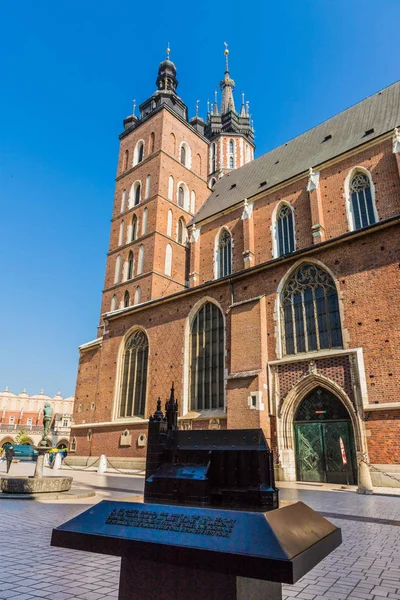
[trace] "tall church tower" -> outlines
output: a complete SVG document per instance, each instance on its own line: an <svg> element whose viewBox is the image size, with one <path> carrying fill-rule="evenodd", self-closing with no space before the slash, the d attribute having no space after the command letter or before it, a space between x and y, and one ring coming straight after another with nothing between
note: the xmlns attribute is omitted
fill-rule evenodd
<svg viewBox="0 0 400 600"><path fill-rule="evenodd" d="M107 262L101 314L144 302L180 291L188 285L188 256L186 225L208 196L208 151L209 143L204 134L205 123L198 116L188 122L188 109L176 92L178 85L175 64L170 61L168 48L166 59L160 64L156 81L157 91L141 105L139 118L134 113L124 120L124 130L120 136L120 145L109 250Z"/></svg>
<svg viewBox="0 0 400 600"><path fill-rule="evenodd" d="M243 93L240 113L236 111L233 93L235 82L230 76L228 63L229 51L225 43L225 60L226 64L224 77L220 83L222 98L220 110L218 106L217 92L215 92L215 100L207 116L207 121L205 129L205 134L210 141L209 161L208 170L208 184L211 189L218 179L233 169L238 168L254 159L254 131L250 119L248 103L245 105Z"/></svg>

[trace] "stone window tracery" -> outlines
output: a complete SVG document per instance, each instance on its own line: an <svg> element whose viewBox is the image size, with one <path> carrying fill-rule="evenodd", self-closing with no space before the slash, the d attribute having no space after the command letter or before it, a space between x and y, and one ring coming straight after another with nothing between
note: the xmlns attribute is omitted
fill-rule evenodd
<svg viewBox="0 0 400 600"><path fill-rule="evenodd" d="M277 233L277 243L278 257L294 251L295 247L294 222L292 208L284 203L280 209L278 214L276 223Z"/></svg>
<svg viewBox="0 0 400 600"><path fill-rule="evenodd" d="M218 277L223 277L232 274L232 238L230 233L225 229L223 229L219 236L219 240L217 253L218 269Z"/></svg>
<svg viewBox="0 0 400 600"><path fill-rule="evenodd" d="M351 210L353 218L353 226L354 230L366 227L377 222L377 218L374 208L374 201L372 193L370 177L366 173L359 171L357 171L352 178L350 184L350 192Z"/></svg>
<svg viewBox="0 0 400 600"><path fill-rule="evenodd" d="M121 418L136 416L143 418L145 413L146 390L147 386L148 354L148 340L144 331L136 331L128 340L126 344L123 359L123 367L119 416Z"/></svg>
<svg viewBox="0 0 400 600"><path fill-rule="evenodd" d="M303 264L298 267L285 284L281 296L281 317L283 328L282 336L283 354L287 355L333 348L342 348L343 344L338 299L335 283L329 274L316 264Z"/></svg>
<svg viewBox="0 0 400 600"><path fill-rule="evenodd" d="M211 302L207 302L199 310L191 326L190 345L190 402L191 410L212 410L224 408L224 327L223 316L219 308Z"/></svg>

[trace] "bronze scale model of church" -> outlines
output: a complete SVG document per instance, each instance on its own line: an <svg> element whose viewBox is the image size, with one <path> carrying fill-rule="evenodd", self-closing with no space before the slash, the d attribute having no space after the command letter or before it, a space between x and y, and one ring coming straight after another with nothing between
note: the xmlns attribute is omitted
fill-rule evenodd
<svg viewBox="0 0 400 600"><path fill-rule="evenodd" d="M225 430L178 430L178 403L175 399L173 386L170 397L165 406L165 416L161 409L161 400L158 399L156 412L149 418L145 486L144 499L146 503L179 504L188 506L217 507L234 509L267 511L279 508L278 490L275 486L273 464L273 456L261 429Z"/></svg>

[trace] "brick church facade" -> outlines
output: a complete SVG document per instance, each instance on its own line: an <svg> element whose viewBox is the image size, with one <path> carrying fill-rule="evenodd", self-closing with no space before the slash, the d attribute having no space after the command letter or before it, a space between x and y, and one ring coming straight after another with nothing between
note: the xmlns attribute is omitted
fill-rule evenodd
<svg viewBox="0 0 400 600"><path fill-rule="evenodd" d="M189 121L187 107L177 93L176 67L168 57L159 67L156 92L140 106L140 115L126 118L120 144L110 242L97 339L81 345L71 444L77 461L104 454L121 466L144 464L148 416L155 411L158 396L165 397L173 380L179 403L179 425L185 429L262 428L274 451L278 479L356 483L360 460L369 461L374 484L393 482L376 470L400 474L400 334L400 251L400 83L394 84L255 160L253 130L247 103L236 109L226 50L226 72L220 84L222 100L211 105L205 122L197 115Z"/></svg>

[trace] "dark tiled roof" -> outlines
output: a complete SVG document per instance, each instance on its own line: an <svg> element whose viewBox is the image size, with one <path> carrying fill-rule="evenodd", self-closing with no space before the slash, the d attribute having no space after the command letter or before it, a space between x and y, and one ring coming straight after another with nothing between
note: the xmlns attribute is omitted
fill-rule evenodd
<svg viewBox="0 0 400 600"><path fill-rule="evenodd" d="M299 174L307 172L310 167L315 167L337 156L369 141L400 126L400 81L399 81L333 117L253 161L225 176L217 182L212 193L193 219L191 223L197 223L257 194Z"/></svg>

